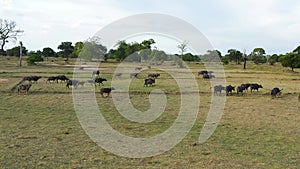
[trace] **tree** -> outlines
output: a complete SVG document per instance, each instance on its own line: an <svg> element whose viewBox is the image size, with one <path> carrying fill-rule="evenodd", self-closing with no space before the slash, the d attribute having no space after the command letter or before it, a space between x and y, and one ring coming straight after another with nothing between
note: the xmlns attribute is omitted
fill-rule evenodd
<svg viewBox="0 0 300 169"><path fill-rule="evenodd" d="M55 57L56 56L56 52L51 48L49 47L45 47L44 49L43 47L42 54L43 56L47 58L50 57Z"/></svg>
<svg viewBox="0 0 300 169"><path fill-rule="evenodd" d="M256 64L262 63L266 63L267 60L265 56L263 55L266 54L264 49L262 48L256 48L251 52L250 56L252 61Z"/></svg>
<svg viewBox="0 0 300 169"><path fill-rule="evenodd" d="M274 65L277 61L278 63L279 58L280 57L276 54L274 54L270 56L268 60L269 64L272 65Z"/></svg>
<svg viewBox="0 0 300 169"><path fill-rule="evenodd" d="M72 53L72 57L79 57L81 51L84 45L84 43L82 42L76 42L75 45L74 49Z"/></svg>
<svg viewBox="0 0 300 169"><path fill-rule="evenodd" d="M229 53L224 56L230 60L228 61L233 61L237 63L237 64L241 64L240 63L243 58L243 54L238 50L234 49L230 49L226 52Z"/></svg>
<svg viewBox="0 0 300 169"><path fill-rule="evenodd" d="M60 42L62 43L58 46L58 50L59 48L62 52L64 56L65 58L66 56L66 61L68 61L69 57L73 51L74 50L74 46L72 46L72 42Z"/></svg>
<svg viewBox="0 0 300 169"><path fill-rule="evenodd" d="M298 54L300 54L300 46L297 47L297 48L292 51Z"/></svg>
<svg viewBox="0 0 300 169"><path fill-rule="evenodd" d="M7 56L13 56L20 57L20 46L15 46L17 47L14 47L10 49L7 50L6 53ZM28 51L25 46L22 46L22 55L25 56L26 56Z"/></svg>
<svg viewBox="0 0 300 169"><path fill-rule="evenodd" d="M294 70L294 68L300 68L300 54L292 53L287 53L287 54L281 57L280 56L280 61L282 65L282 66L286 67L290 67L292 70L293 72Z"/></svg>
<svg viewBox="0 0 300 169"><path fill-rule="evenodd" d="M184 51L185 53L187 50L187 46L188 42L185 41L183 42L176 47L181 51L179 51L180 53L180 58L183 58ZM183 63L182 59L177 59L176 61L178 66L181 68L183 68Z"/></svg>
<svg viewBox="0 0 300 169"><path fill-rule="evenodd" d="M16 41L17 40L17 36L24 31L16 29L16 23L13 21L6 20L0 19L0 44L1 46L0 51L0 55L2 54L3 56L4 52L4 48L5 44L12 40Z"/></svg>
<svg viewBox="0 0 300 169"><path fill-rule="evenodd" d="M152 50L150 56L150 63L152 64L159 65L163 63L167 58L167 56L165 52L160 50Z"/></svg>
<svg viewBox="0 0 300 169"><path fill-rule="evenodd" d="M104 57L107 51L107 48L101 44L100 39L99 37L93 37L91 38L90 38L86 41L83 44L83 46L80 53L79 52L79 57L88 60L92 60L92 58L94 58L98 59L99 62L101 60L99 59L104 59Z"/></svg>

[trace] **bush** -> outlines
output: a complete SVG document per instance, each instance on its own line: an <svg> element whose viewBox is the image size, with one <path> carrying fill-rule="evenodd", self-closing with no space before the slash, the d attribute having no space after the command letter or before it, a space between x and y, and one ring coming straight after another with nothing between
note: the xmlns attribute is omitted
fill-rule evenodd
<svg viewBox="0 0 300 169"><path fill-rule="evenodd" d="M33 65L36 63L34 62L40 62L45 60L41 57L42 56L36 53L31 53L29 57L27 59L27 63Z"/></svg>

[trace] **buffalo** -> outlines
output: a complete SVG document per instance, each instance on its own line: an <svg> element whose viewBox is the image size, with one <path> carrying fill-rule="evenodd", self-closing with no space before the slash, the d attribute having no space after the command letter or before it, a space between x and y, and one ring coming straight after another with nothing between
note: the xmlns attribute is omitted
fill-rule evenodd
<svg viewBox="0 0 300 169"><path fill-rule="evenodd" d="M100 91L101 96L104 97L103 93L104 94L105 93L108 95L105 97L108 97L111 91L115 89L112 87L110 88L101 88Z"/></svg>
<svg viewBox="0 0 300 169"><path fill-rule="evenodd" d="M59 75L56 77L56 80L57 84L59 79L61 82L65 82L69 80L65 75Z"/></svg>
<svg viewBox="0 0 300 169"><path fill-rule="evenodd" d="M104 85L103 82L108 80L104 78L95 78L94 80L95 86L97 82L100 86L100 82L103 86Z"/></svg>
<svg viewBox="0 0 300 169"><path fill-rule="evenodd" d="M42 77L40 76L25 76L24 78L23 76L23 81L29 81L29 82L33 81L37 83L37 81Z"/></svg>
<svg viewBox="0 0 300 169"><path fill-rule="evenodd" d="M99 76L100 72L99 70L96 70L92 72L92 77L96 76L95 75Z"/></svg>
<svg viewBox="0 0 300 169"><path fill-rule="evenodd" d="M276 87L271 90L271 94L272 98L274 98L280 96L281 94L282 89L280 89L277 87Z"/></svg>
<svg viewBox="0 0 300 169"><path fill-rule="evenodd" d="M30 84L22 84L18 86L18 92L20 95L21 91L25 91L26 94L30 93L29 92L30 87L32 86L31 82L28 83Z"/></svg>
<svg viewBox="0 0 300 169"><path fill-rule="evenodd" d="M237 94L241 93L242 94L244 90L246 90L245 86L241 86L243 85L237 87Z"/></svg>
<svg viewBox="0 0 300 169"><path fill-rule="evenodd" d="M57 76L50 76L49 78L48 76L46 83L48 83L49 81L49 84L52 80L53 82L57 81Z"/></svg>
<svg viewBox="0 0 300 169"><path fill-rule="evenodd" d="M225 87L221 85L216 85L218 86L214 86L214 95L217 95L217 93L221 94L221 91L226 89L225 88Z"/></svg>
<svg viewBox="0 0 300 169"><path fill-rule="evenodd" d="M148 78L157 78L161 75L158 73L154 73L152 74L148 74Z"/></svg>
<svg viewBox="0 0 300 169"><path fill-rule="evenodd" d="M236 90L235 89L235 87L230 85L229 85L227 86L226 87L226 95L229 95L229 93L232 94L232 91Z"/></svg>
<svg viewBox="0 0 300 169"><path fill-rule="evenodd" d="M263 86L255 83L256 84L250 84L250 89L251 93L253 90L257 90L257 92L259 88L263 88Z"/></svg>
<svg viewBox="0 0 300 169"><path fill-rule="evenodd" d="M135 77L139 76L138 75L138 73L131 73L130 76L130 78Z"/></svg>
<svg viewBox="0 0 300 169"><path fill-rule="evenodd" d="M69 86L72 86L76 89L78 85L79 81L77 80L67 80L66 88L69 88Z"/></svg>
<svg viewBox="0 0 300 169"><path fill-rule="evenodd" d="M150 86L148 85L153 86L154 83L155 85L155 79L149 78L147 79L145 79L144 82L144 87L147 87Z"/></svg>

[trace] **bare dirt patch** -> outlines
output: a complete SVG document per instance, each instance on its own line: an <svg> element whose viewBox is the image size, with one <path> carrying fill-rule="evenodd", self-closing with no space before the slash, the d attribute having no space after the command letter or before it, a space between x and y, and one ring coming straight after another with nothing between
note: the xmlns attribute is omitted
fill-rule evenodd
<svg viewBox="0 0 300 169"><path fill-rule="evenodd" d="M10 80L6 79L1 79L0 77L0 83L4 82L8 82Z"/></svg>

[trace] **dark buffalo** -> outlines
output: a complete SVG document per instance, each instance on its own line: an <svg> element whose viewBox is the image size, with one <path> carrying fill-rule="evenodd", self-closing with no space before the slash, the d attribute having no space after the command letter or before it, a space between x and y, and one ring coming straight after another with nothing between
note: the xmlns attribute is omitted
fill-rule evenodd
<svg viewBox="0 0 300 169"><path fill-rule="evenodd" d="M57 76L50 76L52 77L48 77L46 83L48 83L49 81L49 84L52 80L53 82L57 81Z"/></svg>
<svg viewBox="0 0 300 169"><path fill-rule="evenodd" d="M251 84L249 83L245 83L247 84L241 84L242 87L247 91L248 91L248 87L249 88Z"/></svg>
<svg viewBox="0 0 300 169"><path fill-rule="evenodd" d="M101 96L104 97L103 93L104 94L105 93L108 95L105 97L108 97L111 91L115 89L113 87L111 88L101 88L100 91Z"/></svg>
<svg viewBox="0 0 300 169"><path fill-rule="evenodd" d="M155 79L149 78L147 79L145 79L144 82L144 87L153 86L154 83L155 85Z"/></svg>
<svg viewBox="0 0 300 169"><path fill-rule="evenodd" d="M77 80L67 80L66 88L69 88L69 86L72 86L76 89L78 85L79 81Z"/></svg>
<svg viewBox="0 0 300 169"><path fill-rule="evenodd" d="M211 74L213 73L213 71L201 70L203 71L199 71L198 74L198 75Z"/></svg>
<svg viewBox="0 0 300 169"><path fill-rule="evenodd" d="M214 95L217 95L218 93L221 94L222 90L225 90L225 87L221 85L216 85L218 86L214 86Z"/></svg>
<svg viewBox="0 0 300 169"><path fill-rule="evenodd" d="M148 74L148 78L157 78L161 75L158 73L154 73L152 74Z"/></svg>
<svg viewBox="0 0 300 169"><path fill-rule="evenodd" d="M29 81L29 82L33 81L37 83L37 81L42 77L40 76L25 76L24 78L23 76L23 81Z"/></svg>
<svg viewBox="0 0 300 169"><path fill-rule="evenodd" d="M229 93L232 94L232 91L236 90L235 89L235 87L230 85L229 85L227 86L226 87L226 95L229 95Z"/></svg>
<svg viewBox="0 0 300 169"><path fill-rule="evenodd" d="M100 82L103 86L104 85L103 82L108 80L104 78L98 78L94 79L94 81L95 85L97 82L100 86Z"/></svg>
<svg viewBox="0 0 300 169"><path fill-rule="evenodd" d="M215 78L215 76L210 73L208 74L203 74L203 79L208 79Z"/></svg>
<svg viewBox="0 0 300 169"><path fill-rule="evenodd" d="M256 84L250 84L250 89L251 93L253 90L257 90L257 92L259 88L263 88L263 86L255 83Z"/></svg>
<svg viewBox="0 0 300 169"><path fill-rule="evenodd" d="M25 91L26 94L30 93L29 92L30 87L32 86L31 82L28 84L22 84L18 86L18 93L21 93L21 91Z"/></svg>
<svg viewBox="0 0 300 169"><path fill-rule="evenodd" d="M277 87L276 87L271 90L271 94L272 98L274 98L280 96L281 94L282 89L280 89Z"/></svg>
<svg viewBox="0 0 300 169"><path fill-rule="evenodd" d="M130 78L135 77L139 76L138 75L138 73L131 73L130 76Z"/></svg>
<svg viewBox="0 0 300 169"><path fill-rule="evenodd" d="M58 75L56 80L57 84L59 79L61 82L65 82L69 80L65 75Z"/></svg>
<svg viewBox="0 0 300 169"><path fill-rule="evenodd" d="M238 86L237 89L237 94L241 93L242 94L244 90L246 90L244 86Z"/></svg>
<svg viewBox="0 0 300 169"><path fill-rule="evenodd" d="M92 72L92 77L96 76L95 75L99 76L100 72L99 70L96 70Z"/></svg>

